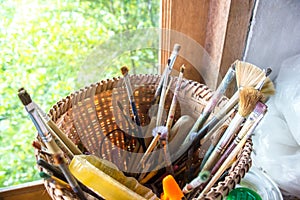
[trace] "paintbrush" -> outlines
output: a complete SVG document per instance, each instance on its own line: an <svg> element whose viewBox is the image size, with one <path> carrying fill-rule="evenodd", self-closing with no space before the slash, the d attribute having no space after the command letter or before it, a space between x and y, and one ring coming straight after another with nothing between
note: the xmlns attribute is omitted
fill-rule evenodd
<svg viewBox="0 0 300 200"><path fill-rule="evenodd" d="M153 104L157 104L160 100L159 101L161 94L162 88L164 83L164 79L167 78L167 81L169 81L168 79L169 75L171 72L173 68L173 66L180 50L181 46L179 44L175 44L173 48L172 52L169 58L166 66L165 67L164 71L162 75L159 83L155 92L153 100Z"/></svg>
<svg viewBox="0 0 300 200"><path fill-rule="evenodd" d="M43 148L39 142L37 141L33 141L32 144L33 147L39 151L39 153L41 153L48 156L52 156L53 154L49 152L48 151L47 149Z"/></svg>
<svg viewBox="0 0 300 200"><path fill-rule="evenodd" d="M215 92L214 91L213 95L206 105L190 131L188 136L187 136L183 142L183 146L188 146L187 154L188 156L188 161L186 162L187 166L186 177L189 180L191 176L192 172L191 164L192 162L192 157L194 150L194 145L196 141L193 142L193 138L197 137L197 141L198 140L198 136L195 136L205 123L221 98L224 94L229 85L235 76L235 63L233 63L230 68L229 68L222 81Z"/></svg>
<svg viewBox="0 0 300 200"><path fill-rule="evenodd" d="M252 113L250 114L242 128L237 135L234 140L222 155L221 157L214 166L211 171L211 175L214 175L219 168L226 159L230 154L233 150L239 143L242 139L248 132L249 130L258 119L262 118L267 111L267 107L264 103L260 102L257 102L256 106Z"/></svg>
<svg viewBox="0 0 300 200"><path fill-rule="evenodd" d="M140 118L139 118L137 109L133 93L132 87L130 81L129 75L128 73L129 71L128 67L124 66L121 69L122 75L123 75L126 88L128 97L130 102L131 108L134 118L134 120L137 126L138 132L138 140L143 149L144 153L145 152L147 148L143 139L143 134L142 134Z"/></svg>
<svg viewBox="0 0 300 200"><path fill-rule="evenodd" d="M82 154L82 153L77 146L73 143L71 139L67 137L67 135L58 127L54 121L52 121L50 117L34 102L33 102L35 105L39 113L45 121L47 124L53 131L56 137L60 139L68 151L73 155L77 155Z"/></svg>
<svg viewBox="0 0 300 200"><path fill-rule="evenodd" d="M158 101L159 103L156 118L156 127L161 126L162 124L162 116L164 109L165 100L167 93L168 89L168 85L170 86L171 81L169 80L170 78L170 74L173 68L173 66L178 55L179 51L181 47L179 44L175 44L173 48L173 50L168 60L168 62L162 75L156 91L154 95L153 104L157 104ZM156 146L159 140L159 135L157 134L152 140L150 144L146 150L141 160L142 165L144 165L144 163L149 153L153 151L153 150Z"/></svg>
<svg viewBox="0 0 300 200"><path fill-rule="evenodd" d="M177 100L177 96L182 82L183 76L184 71L185 67L183 64L180 69L180 73L177 80L173 96L167 119L166 124L167 130L169 133L173 122L174 116L176 110ZM158 141L159 141L160 135L161 134L156 134L152 140L145 153L143 157L142 158L141 162L142 164L145 160L148 154L153 151L156 146ZM158 127L159 126L161 122L161 118L164 106L160 104L163 104L164 103L165 95L162 95L162 98L160 98L160 103L158 110L157 116L156 127ZM161 92L164 93L164 90Z"/></svg>
<svg viewBox="0 0 300 200"><path fill-rule="evenodd" d="M179 118L171 129L170 132L170 136L173 136L172 140L169 139L168 148L169 151L172 159L177 159L172 156L176 154L175 153L184 151L180 147L178 150L178 148L183 140L189 132L190 128L192 127L194 123L194 119L188 115L184 115ZM157 170L162 168L166 165L164 161L159 161L155 168L154 172L150 172L147 176L148 180L154 176L157 172ZM154 156L158 154L148 154L148 156L152 156L148 159L150 160L153 159L157 160L157 157ZM139 180L139 181L143 181L146 174L144 173L140 175ZM144 171L149 171L147 170L151 167L150 166L149 164L144 167ZM166 131L166 127L162 125L162 129ZM154 131L156 131L156 128L154 128ZM143 158L147 158L149 157L145 157Z"/></svg>
<svg viewBox="0 0 300 200"><path fill-rule="evenodd" d="M240 98L239 103L238 112L234 117L223 135L216 146L206 162L203 167L202 170L211 170L213 166L217 161L219 157L224 151L227 147L234 135L238 130L240 126L245 119L253 110L254 109L257 102L262 99L263 96L261 92L254 88L248 87L247 88L243 88L240 92Z"/></svg>
<svg viewBox="0 0 300 200"><path fill-rule="evenodd" d="M204 124L210 115L213 111L219 101L224 94L229 85L235 76L235 68L236 62L234 62L228 70L219 86L218 86L217 90L213 93L213 95L198 118L190 132L190 133L187 139L186 137L187 142L191 141L190 140L190 136L195 132L198 132L199 130Z"/></svg>
<svg viewBox="0 0 300 200"><path fill-rule="evenodd" d="M266 91L266 95L270 95L274 93L275 91L274 87L272 82L268 77L272 71L269 67L265 70L260 70L256 67L250 64L246 63L245 67L247 68L246 72L250 72L249 68L253 68L250 70L254 73L250 76L252 76L255 74L261 78L257 80L255 76L255 82L249 80L246 82L252 85L256 83L256 84L255 88L245 86L241 86L241 83L242 84L240 79L237 80L238 84L242 89L244 88L248 88L249 90L248 92L253 91L251 92L255 93L260 96L261 100L265 100L264 96ZM232 123L226 131L220 140L219 144L218 142L219 147L218 145L219 150L216 149L218 148L212 147L214 151L208 151L204 157L209 159L208 160L204 160L201 162L206 162L201 164L205 170L209 169L214 163L217 159L218 155L223 153L223 149L225 149L231 140L233 136L235 131L237 131L238 127L238 124L242 124L243 118L238 118L242 115L237 114L234 118L236 120L241 120L238 122L230 122ZM237 67L239 74L239 75L243 74L247 74L239 68L244 65L238 65ZM243 104L242 106L247 106L251 102L245 102L244 100L248 100L250 99L244 98L243 101L242 102L247 104ZM263 90L265 83L267 83L267 87ZM246 93L241 96L246 97L248 94ZM253 109L251 108L245 108L246 111L250 111L247 109ZM240 106L239 111L240 112L242 108ZM222 147L221 145L221 141L223 141ZM264 76L260 73L264 73ZM239 79L242 76L238 76ZM207 163L207 162L211 162L212 163ZM245 115L248 113L244 113ZM240 101L241 103L241 98ZM213 153L214 155L211 154Z"/></svg>
<svg viewBox="0 0 300 200"><path fill-rule="evenodd" d="M61 153L62 151L58 146L52 137L52 136L48 128L42 119L37 110L35 105L32 101L30 97L24 88L20 88L18 92L18 96L25 107L25 109L29 115L38 132L38 133L42 140L45 144L50 153Z"/></svg>
<svg viewBox="0 0 300 200"><path fill-rule="evenodd" d="M170 107L166 123L167 130L170 131L174 118L175 113L177 104L177 98L180 88L183 79L183 75L185 68L185 67L183 64L180 68L180 72L176 84L173 96Z"/></svg>
<svg viewBox="0 0 300 200"><path fill-rule="evenodd" d="M215 137L211 140L211 144L207 150L202 160L200 167L200 172L203 169L204 165L207 161L209 157L213 151L214 149L217 144L217 143L225 132L228 127L228 125L227 124L223 124L223 125L219 127L219 128L215 130L215 128L212 129L213 133L213 137Z"/></svg>
<svg viewBox="0 0 300 200"><path fill-rule="evenodd" d="M61 180L66 182L67 180L65 176L61 170L60 168L55 165L51 164L47 162L43 159L39 157L37 160L37 164L41 167L45 169L54 176ZM78 182L78 183L82 189L83 190L87 193L93 196L98 199L104 199L102 198L94 192L84 185L82 183Z"/></svg>
<svg viewBox="0 0 300 200"><path fill-rule="evenodd" d="M86 198L81 188L78 184L76 180L71 173L64 160L64 159L60 153L55 153L53 157L55 164L59 166L60 169L64 175L70 185L72 189L76 194L79 198L81 200L86 200Z"/></svg>
<svg viewBox="0 0 300 200"><path fill-rule="evenodd" d="M49 126L46 126L46 127L50 133L52 135L59 140L60 143L59 144L63 146L64 149L66 149L68 157L71 159L72 159L74 155L81 154L83 153L76 147L76 146L66 135L51 119L37 104L33 101L27 91L23 88L22 87L19 91L19 96L22 102L26 103L31 102L32 107L34 107L39 117L43 119L41 120L46 123Z"/></svg>
<svg viewBox="0 0 300 200"><path fill-rule="evenodd" d="M199 142L207 133L210 130L231 110L232 110L234 106L238 103L239 93L239 89L245 87L254 87L258 85L263 79L264 83L261 89L262 93L264 94L264 98L274 94L275 92L274 86L272 81L268 77L271 72L272 72L271 68L267 68L266 70L262 70L256 66L250 63L242 61L235 61L236 77L236 81L238 89L225 105L216 113L214 115L199 131L192 134L190 139L194 141L192 145L198 144Z"/></svg>
<svg viewBox="0 0 300 200"><path fill-rule="evenodd" d="M210 189L216 182L219 178L229 166L238 154L245 144L247 139L251 136L253 132L263 117L264 115L264 113L258 117L252 125L251 124L247 124L251 127L245 127L245 130L247 130L247 133L241 140L229 155L222 164L217 171L211 178L209 182L207 183L205 187L197 198L197 200L199 200L203 198L205 193L207 193Z"/></svg>

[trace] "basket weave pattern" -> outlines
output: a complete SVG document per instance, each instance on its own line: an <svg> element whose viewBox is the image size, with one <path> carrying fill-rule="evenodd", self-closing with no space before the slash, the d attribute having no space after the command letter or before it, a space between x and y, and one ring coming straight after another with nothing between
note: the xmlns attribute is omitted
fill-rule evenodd
<svg viewBox="0 0 300 200"><path fill-rule="evenodd" d="M67 135L75 144L86 149L88 152L113 162L120 168L126 168L128 164L128 160L116 163L117 159L112 155L120 155L120 152L115 153L121 148L127 151L132 151L136 145L137 141L133 138L127 137L126 133L130 132L132 124L124 119L123 111L130 116L130 106L128 102L128 98L124 87L122 78L114 78L93 84L71 94L65 98L59 101L50 109L49 114L52 119ZM187 114L196 119L200 114L207 102L211 97L213 93L206 85L184 79L178 98L180 104L177 108L174 123L182 114ZM233 165L223 181L219 181L218 185L214 187L206 194L205 199L219 199L233 189L249 169L251 165L251 160L252 144L249 139ZM151 104L160 76L156 75L131 75L130 78L134 91L134 95L141 122L142 127L147 126L151 118L149 111L151 108ZM76 197L72 192L59 188L45 179L45 186L48 192L53 199L76 199ZM168 111L172 98L172 89L166 99L165 110ZM228 100L224 97L217 106L220 107ZM51 157L43 157L50 163L52 163ZM175 77L170 88L174 88L176 81ZM123 106L123 110L118 107L118 103ZM36 157L44 156L36 152Z"/></svg>

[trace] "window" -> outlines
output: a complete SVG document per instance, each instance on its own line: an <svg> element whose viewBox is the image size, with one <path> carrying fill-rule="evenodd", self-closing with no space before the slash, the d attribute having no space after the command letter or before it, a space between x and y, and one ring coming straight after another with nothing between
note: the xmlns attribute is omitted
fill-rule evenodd
<svg viewBox="0 0 300 200"><path fill-rule="evenodd" d="M99 57L90 57L102 48L111 47L104 52L114 54L117 50L114 46L106 45L114 43L113 39L136 34L141 34L141 32L133 32L139 29L158 28L159 24L159 10L160 4L159 0L153 1L144 0L130 1L92 1L86 0L40 1L36 0L18 1L3 0L1 4L0 40L1 50L0 86L1 90L0 103L0 128L1 132L0 143L1 162L0 167L0 187L8 186L30 181L40 179L36 170L34 153L31 144L34 139L36 131L17 96L17 92L20 87L25 87L37 103L46 111L56 102L85 84L80 78L90 76L89 85L96 77L98 81L107 78L111 78L120 74L120 66L126 64L136 73L157 73L158 47L154 49L132 48L125 51L121 51L110 60L105 54L100 58L107 59L101 66L91 66L93 61L98 62ZM107 67L104 74L102 67Z"/></svg>

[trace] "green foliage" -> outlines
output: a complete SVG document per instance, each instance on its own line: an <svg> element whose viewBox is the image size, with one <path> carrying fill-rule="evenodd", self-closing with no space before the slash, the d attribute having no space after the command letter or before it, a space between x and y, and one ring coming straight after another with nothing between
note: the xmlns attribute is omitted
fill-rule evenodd
<svg viewBox="0 0 300 200"><path fill-rule="evenodd" d="M0 12L1 17L0 26L0 43L1 51L0 62L1 66L0 71L0 152L1 156L0 165L0 187L12 185L39 179L35 164L34 152L31 143L35 137L36 131L17 96L17 92L20 87L25 87L34 100L46 111L57 101L86 84L78 81L81 76L93 74L97 71L103 71L97 74L97 79L110 78L114 76L119 76L120 65L126 64L137 73L156 73L157 49L131 49L117 56L104 66L95 66L95 68L81 68L84 62L88 66L100 57L88 57L97 46L103 44L111 38L127 30L135 30L143 28L158 27L159 1L139 0L134 1L124 0L115 1L111 0L85 1L74 0L54 1L32 0L21 1L15 0L2 0ZM99 67L104 67L106 73ZM107 51L114 52L114 48Z"/></svg>

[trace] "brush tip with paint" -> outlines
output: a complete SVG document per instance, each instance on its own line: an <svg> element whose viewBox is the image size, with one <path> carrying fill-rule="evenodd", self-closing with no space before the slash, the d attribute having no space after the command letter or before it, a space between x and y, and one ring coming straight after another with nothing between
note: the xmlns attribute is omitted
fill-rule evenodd
<svg viewBox="0 0 300 200"><path fill-rule="evenodd" d="M129 70L127 66L122 66L121 69L122 74L124 77L127 73L128 75Z"/></svg>
<svg viewBox="0 0 300 200"><path fill-rule="evenodd" d="M174 43L173 52L179 53L178 52L180 51L181 47L182 46L176 43L175 45Z"/></svg>
<svg viewBox="0 0 300 200"><path fill-rule="evenodd" d="M24 88L23 87L19 89L18 92L18 96L24 106L26 106L31 103L32 103L32 100L30 96Z"/></svg>

